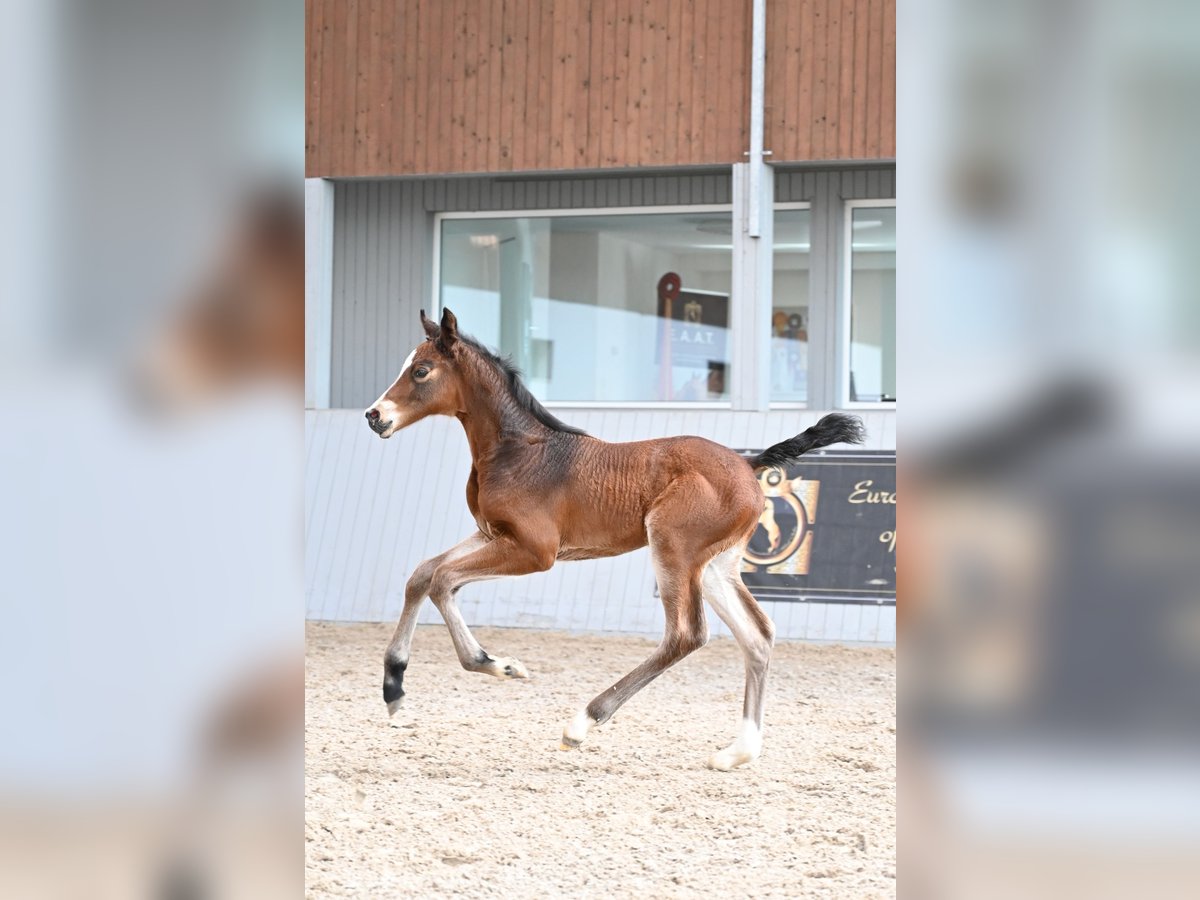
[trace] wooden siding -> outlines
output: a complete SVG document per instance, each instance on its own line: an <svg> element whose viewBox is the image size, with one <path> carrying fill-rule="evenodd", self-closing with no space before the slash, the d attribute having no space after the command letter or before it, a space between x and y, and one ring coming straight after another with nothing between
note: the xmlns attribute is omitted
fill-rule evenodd
<svg viewBox="0 0 1200 900"><path fill-rule="evenodd" d="M311 0L306 0L306 168L308 176L333 178L719 165L741 162L748 145L751 0ZM769 0L765 145L773 162L893 158L895 150L895 0Z"/></svg>
<svg viewBox="0 0 1200 900"><path fill-rule="evenodd" d="M772 152L771 161L894 159L895 155L895 0L768 0L764 147Z"/></svg>

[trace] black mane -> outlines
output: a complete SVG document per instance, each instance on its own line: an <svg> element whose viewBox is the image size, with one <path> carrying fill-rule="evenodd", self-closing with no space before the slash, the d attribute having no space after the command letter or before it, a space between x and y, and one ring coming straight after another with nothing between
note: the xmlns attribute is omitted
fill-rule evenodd
<svg viewBox="0 0 1200 900"><path fill-rule="evenodd" d="M511 396L516 405L529 413L539 422L554 431L567 434L586 435L585 431L566 424L549 412L530 392L523 382L519 368L509 359L492 352L476 339L459 333L458 339L479 353L481 357L496 367L506 382Z"/></svg>

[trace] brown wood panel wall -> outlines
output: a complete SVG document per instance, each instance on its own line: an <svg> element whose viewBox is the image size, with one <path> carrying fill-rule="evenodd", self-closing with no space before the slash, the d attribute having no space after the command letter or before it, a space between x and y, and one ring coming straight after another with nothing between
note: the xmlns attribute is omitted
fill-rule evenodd
<svg viewBox="0 0 1200 900"><path fill-rule="evenodd" d="M306 167L309 177L371 177L732 164L742 160L748 144L751 0L306 0ZM894 157L895 35L894 0L768 0L767 146L774 162L831 159L876 159Z"/></svg>
<svg viewBox="0 0 1200 900"><path fill-rule="evenodd" d="M771 162L819 160L861 160L895 158L895 0L768 0L764 147L772 152Z"/></svg>

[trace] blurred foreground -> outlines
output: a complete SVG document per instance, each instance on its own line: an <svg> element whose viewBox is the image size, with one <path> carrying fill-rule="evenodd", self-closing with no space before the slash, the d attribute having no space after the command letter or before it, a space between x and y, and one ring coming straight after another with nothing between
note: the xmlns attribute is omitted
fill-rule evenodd
<svg viewBox="0 0 1200 900"><path fill-rule="evenodd" d="M0 40L0 94L10 115L0 159L12 178L0 219L0 587L7 622L0 632L5 739L0 743L0 897L293 897L301 890L302 744L301 478L303 38L301 5L264 0L208 3L58 0L10 5Z"/></svg>
<svg viewBox="0 0 1200 900"><path fill-rule="evenodd" d="M1191 167L1200 156L1200 6L1182 2L973 4L920 0L900 5L899 204L902 374L905 396L902 470L905 541L900 593L902 682L900 877L903 897L1195 897L1200 891L1200 405L1200 283L1195 262L1200 189Z"/></svg>

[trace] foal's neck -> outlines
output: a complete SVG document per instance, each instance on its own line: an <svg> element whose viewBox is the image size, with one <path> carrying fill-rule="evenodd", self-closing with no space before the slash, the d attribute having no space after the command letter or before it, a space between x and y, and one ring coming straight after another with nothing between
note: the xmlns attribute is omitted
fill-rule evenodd
<svg viewBox="0 0 1200 900"><path fill-rule="evenodd" d="M490 460L503 443L515 441L531 444L539 443L551 435L553 431L515 401L507 384L489 372L486 376L471 380L466 392L466 411L457 415L466 433L473 461L477 466ZM485 364L475 363L481 367Z"/></svg>

